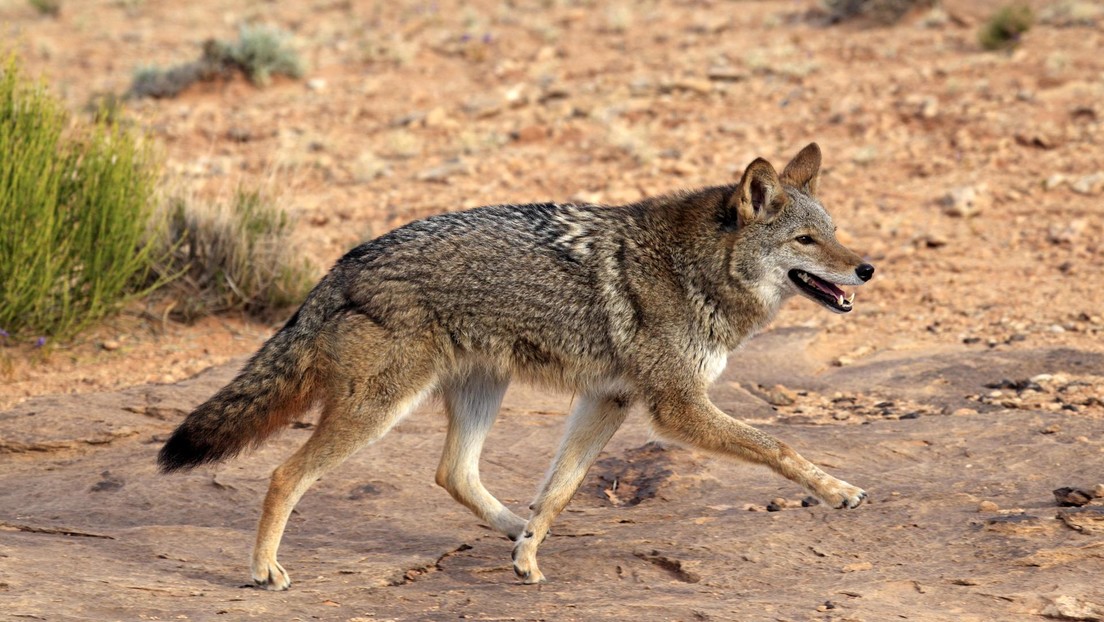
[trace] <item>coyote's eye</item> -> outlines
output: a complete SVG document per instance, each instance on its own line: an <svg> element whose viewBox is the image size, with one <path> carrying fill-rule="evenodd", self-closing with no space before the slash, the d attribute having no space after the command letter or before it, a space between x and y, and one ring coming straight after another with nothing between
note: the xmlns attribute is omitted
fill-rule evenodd
<svg viewBox="0 0 1104 622"><path fill-rule="evenodd" d="M815 240L811 236L807 235L802 235L795 238L795 240L801 244L806 245L814 244Z"/></svg>

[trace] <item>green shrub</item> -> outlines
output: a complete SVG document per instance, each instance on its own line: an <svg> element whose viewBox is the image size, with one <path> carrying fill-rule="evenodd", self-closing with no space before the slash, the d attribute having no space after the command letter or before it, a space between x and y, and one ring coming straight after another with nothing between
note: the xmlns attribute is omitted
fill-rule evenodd
<svg viewBox="0 0 1104 622"><path fill-rule="evenodd" d="M0 327L14 335L19 333L66 338L108 314L137 292L137 284L158 285L147 278L155 257L148 239L157 171L151 154L140 138L117 125L100 122L69 128L69 114L42 86L25 81L13 56L0 71Z"/></svg>
<svg viewBox="0 0 1104 622"><path fill-rule="evenodd" d="M60 13L61 9L61 0L28 0L29 4L35 8L39 13L53 17L57 17Z"/></svg>
<svg viewBox="0 0 1104 622"><path fill-rule="evenodd" d="M166 276L180 274L171 287L175 292L174 313L187 322L208 314L237 310L259 317L270 318L275 312L301 302L309 290L312 281L309 266L289 242L293 224L285 212L263 193L238 189L229 204L198 203L177 197L168 206L168 227L160 242L166 260L159 265L158 272Z"/></svg>
<svg viewBox="0 0 1104 622"><path fill-rule="evenodd" d="M1012 48L1018 45L1021 35L1031 28L1035 17L1030 7L1026 5L1011 5L999 9L982 27L978 35L979 42L986 50L996 50Z"/></svg>
<svg viewBox="0 0 1104 622"><path fill-rule="evenodd" d="M273 75L283 75L296 79L301 78L304 73L304 63L294 49L290 47L287 34L279 29L263 26L242 26L239 31L239 40L234 44L225 47L225 63L237 66L252 83L262 86L267 85Z"/></svg>
<svg viewBox="0 0 1104 622"><path fill-rule="evenodd" d="M145 67L137 71L128 94L133 97L148 97L159 98L174 97L195 82L227 78L239 72L257 86L266 86L276 74L298 79L304 74L304 64L296 51L290 46L288 35L279 29L265 26L242 26L239 30L239 39L235 43L209 39L204 43L202 55L198 60L169 68Z"/></svg>

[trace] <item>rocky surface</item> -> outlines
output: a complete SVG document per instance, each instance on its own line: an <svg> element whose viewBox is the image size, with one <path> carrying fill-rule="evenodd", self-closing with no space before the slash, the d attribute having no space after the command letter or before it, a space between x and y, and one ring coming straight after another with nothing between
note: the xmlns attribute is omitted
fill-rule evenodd
<svg viewBox="0 0 1104 622"><path fill-rule="evenodd" d="M36 619L208 619L223 613L231 618L555 620L636 619L695 620L760 619L783 620L932 620L1099 619L1104 552L1104 500L1094 496L1104 472L1104 411L1097 406L1074 412L1000 407L956 408L990 379L1102 364L1099 355L1045 349L991 359L984 368L966 371L962 352L867 362L854 367L820 366L808 353L809 329L769 331L735 356L713 392L717 404L788 441L816 463L870 491L868 504L845 512L805 501L801 490L761 468L720 460L653 440L640 412L615 436L541 550L541 564L551 582L538 586L520 586L510 567L510 542L491 532L432 482L445 420L435 407L424 408L313 487L292 517L280 558L295 581L290 592L270 593L249 587L248 555L268 472L310 434L309 417L251 456L177 476L157 475L153 461L160 444L186 411L231 377L235 366L225 366L178 385L139 386L120 393L38 398L0 415L0 600L7 615ZM484 480L507 504L522 512L553 452L569 397L513 388L483 458ZM774 407L755 396L757 386L784 383L797 396L793 405ZM1081 507L1059 507L1055 497L1062 486L1088 495ZM828 387L855 398L803 405Z"/></svg>

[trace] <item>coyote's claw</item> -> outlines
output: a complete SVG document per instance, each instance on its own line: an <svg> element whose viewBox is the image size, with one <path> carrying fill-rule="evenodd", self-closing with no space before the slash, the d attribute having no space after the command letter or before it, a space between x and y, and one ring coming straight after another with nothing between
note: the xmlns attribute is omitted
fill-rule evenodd
<svg viewBox="0 0 1104 622"><path fill-rule="evenodd" d="M252 575L254 582L257 586L270 591L280 591L287 590L291 583L290 578L288 574L279 563L274 561L257 565L253 568Z"/></svg>

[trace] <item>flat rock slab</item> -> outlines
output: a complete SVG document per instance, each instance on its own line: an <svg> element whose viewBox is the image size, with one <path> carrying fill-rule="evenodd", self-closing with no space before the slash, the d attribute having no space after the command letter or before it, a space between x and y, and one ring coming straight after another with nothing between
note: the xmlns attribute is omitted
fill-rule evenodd
<svg viewBox="0 0 1104 622"><path fill-rule="evenodd" d="M1099 364L1095 356L1070 350L1005 353L987 360L970 351L878 358L843 368L823 368L803 354L808 335L799 331L767 333L736 356L715 389L717 403L789 442L811 460L871 492L868 504L851 511L799 506L804 491L764 470L653 442L642 413L632 417L610 444L541 550L540 562L549 584L520 586L511 571L509 542L488 529L432 482L444 434L444 419L431 407L408 418L378 445L363 451L311 489L291 519L279 558L294 579L291 591L273 594L249 587L248 558L268 472L310 435L310 424L293 427L250 456L182 475L160 476L153 461L162 441L186 412L234 375L234 366L214 370L179 385L138 387L116 394L46 397L0 415L0 615L18 619L349 619L588 620L1012 620L1031 615L1090 620L1104 609L1104 542L1097 507L1061 514L1051 491L1062 486L1092 487L1104 477L1104 419L1097 412L1064 413L1018 409L820 425L781 423L770 406L743 389L754 384L784 383L793 390L876 386L949 408L989 380ZM569 397L514 387L483 457L484 481L506 503L520 512L529 501L555 449ZM778 497L788 500L781 512L756 511Z"/></svg>

